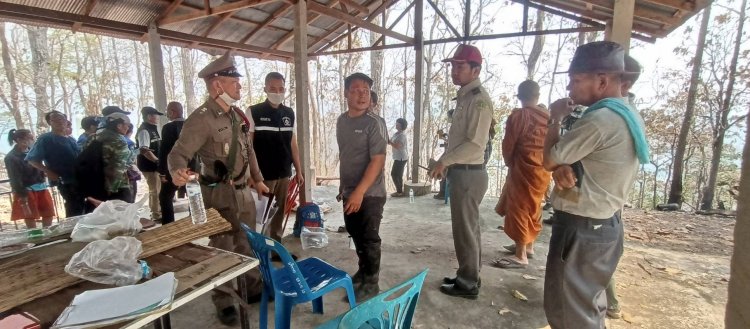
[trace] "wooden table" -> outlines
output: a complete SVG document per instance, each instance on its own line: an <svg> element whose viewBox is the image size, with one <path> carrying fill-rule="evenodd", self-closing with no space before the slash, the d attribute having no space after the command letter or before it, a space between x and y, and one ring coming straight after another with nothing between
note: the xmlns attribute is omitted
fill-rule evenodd
<svg viewBox="0 0 750 329"><path fill-rule="evenodd" d="M155 324L157 328L170 327L170 323L168 313L177 308L225 283L235 279L238 287L245 287L244 274L259 264L256 259L215 248L188 243L153 255L146 258L147 262L157 276L167 272L175 272L178 283L174 300L170 307L155 313L143 316L128 323L121 323L110 327L139 328L156 320ZM109 288L113 286L84 281L45 296L13 307L9 313L27 312L37 318L44 328L48 328L71 302L74 296L87 290ZM41 247L43 252L51 254L69 248L76 243L64 242ZM244 308L240 307L240 317L242 328L249 328L248 318ZM14 264L3 260L0 264L0 270L5 265ZM244 289L240 289L242 298L247 299Z"/></svg>

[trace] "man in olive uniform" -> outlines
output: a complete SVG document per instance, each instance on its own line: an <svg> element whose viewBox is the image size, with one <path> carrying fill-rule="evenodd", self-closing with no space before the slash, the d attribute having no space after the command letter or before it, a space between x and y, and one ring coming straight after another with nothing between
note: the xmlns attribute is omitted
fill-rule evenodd
<svg viewBox="0 0 750 329"><path fill-rule="evenodd" d="M200 158L200 168L199 178L205 207L215 209L232 224L232 231L211 236L209 245L246 255L251 255L251 250L246 237L239 225L243 223L255 229L255 211L254 200L247 185L252 182L260 194L269 192L263 180L248 133L248 120L240 110L233 104L240 99L240 89L239 74L231 57L228 53L209 64L198 73L199 78L204 79L209 93L208 99L187 118L180 135L168 157L169 171L176 186L185 185L191 174L188 168L188 162L197 154ZM214 291L213 300L219 320L224 324L231 325L237 321L237 313L231 296ZM255 270L247 273L249 300L257 300L262 290L262 284L259 271Z"/></svg>
<svg viewBox="0 0 750 329"><path fill-rule="evenodd" d="M492 104L488 93L482 86L479 77L481 69L482 59L480 51L474 46L462 44L457 49L453 57L443 61L451 63L451 76L454 84L460 87L458 91L456 108L453 113L446 150L438 161L430 174L435 178L440 179L447 174L450 197L451 216L454 245L459 266L455 277L445 277L440 291L447 295L473 299L478 299L480 281L479 274L481 267L481 234L478 208L488 187L488 178L484 162L484 153L488 142L490 127L492 120Z"/></svg>

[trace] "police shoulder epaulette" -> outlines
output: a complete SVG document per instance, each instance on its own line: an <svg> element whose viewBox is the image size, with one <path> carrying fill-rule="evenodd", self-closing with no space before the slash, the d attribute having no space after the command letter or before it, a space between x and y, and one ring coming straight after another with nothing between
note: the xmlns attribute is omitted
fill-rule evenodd
<svg viewBox="0 0 750 329"><path fill-rule="evenodd" d="M476 87L471 90L472 94L476 95L481 93L481 91L480 87Z"/></svg>

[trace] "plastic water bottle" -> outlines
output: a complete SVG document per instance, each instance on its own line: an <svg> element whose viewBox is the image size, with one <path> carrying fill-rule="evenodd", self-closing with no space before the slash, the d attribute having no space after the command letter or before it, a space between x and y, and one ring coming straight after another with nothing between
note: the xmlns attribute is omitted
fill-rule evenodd
<svg viewBox="0 0 750 329"><path fill-rule="evenodd" d="M409 203L415 203L415 197L413 189L410 189L409 192Z"/></svg>
<svg viewBox="0 0 750 329"><path fill-rule="evenodd" d="M200 185L197 179L196 175L190 175L190 178L187 183L186 188L189 201L189 208L193 224L199 225L207 222L207 218Z"/></svg>

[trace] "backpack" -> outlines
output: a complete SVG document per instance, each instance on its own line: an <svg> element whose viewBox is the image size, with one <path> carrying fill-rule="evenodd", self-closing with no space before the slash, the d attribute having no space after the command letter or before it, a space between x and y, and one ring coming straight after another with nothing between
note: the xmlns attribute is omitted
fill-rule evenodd
<svg viewBox="0 0 750 329"><path fill-rule="evenodd" d="M103 143L98 140L92 140L83 150L76 159L74 165L74 175L78 192L84 197L92 197L101 200L106 200L108 194L105 187L105 179L103 153Z"/></svg>
<svg viewBox="0 0 750 329"><path fill-rule="evenodd" d="M293 230L294 237L300 237L302 229L302 227L315 227L324 228L323 221L320 209L318 205L314 203L307 203L297 208L296 219Z"/></svg>

